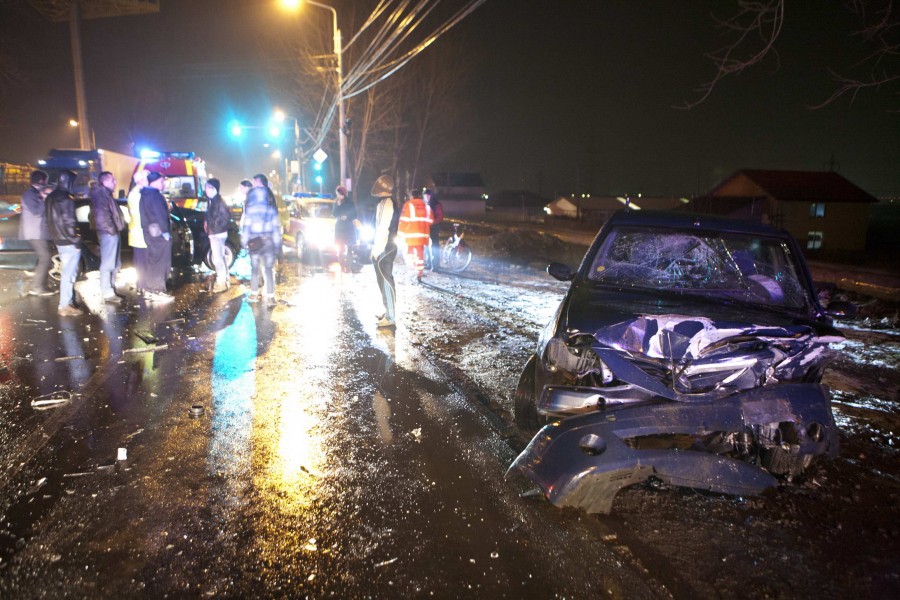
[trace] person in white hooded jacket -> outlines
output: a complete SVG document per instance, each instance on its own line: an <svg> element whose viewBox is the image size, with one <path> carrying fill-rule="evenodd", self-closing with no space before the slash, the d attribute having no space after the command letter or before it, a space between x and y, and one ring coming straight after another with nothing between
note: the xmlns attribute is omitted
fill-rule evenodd
<svg viewBox="0 0 900 600"><path fill-rule="evenodd" d="M375 224L375 237L371 253L379 288L381 292L385 313L380 317L376 327L383 328L394 328L396 321L395 306L396 290L393 274L393 266L397 253L397 247L394 240L397 232L399 217L399 213L392 198L394 183L392 178L387 175L382 175L376 180L371 192L373 196L383 198L376 207Z"/></svg>

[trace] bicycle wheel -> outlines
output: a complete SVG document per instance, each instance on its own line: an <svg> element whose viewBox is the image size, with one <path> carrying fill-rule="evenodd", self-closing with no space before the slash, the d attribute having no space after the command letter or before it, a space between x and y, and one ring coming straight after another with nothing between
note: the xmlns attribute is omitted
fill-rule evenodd
<svg viewBox="0 0 900 600"><path fill-rule="evenodd" d="M448 269L454 272L460 272L466 269L470 264L472 257L472 252L466 243L461 241L455 248L450 248L445 257Z"/></svg>

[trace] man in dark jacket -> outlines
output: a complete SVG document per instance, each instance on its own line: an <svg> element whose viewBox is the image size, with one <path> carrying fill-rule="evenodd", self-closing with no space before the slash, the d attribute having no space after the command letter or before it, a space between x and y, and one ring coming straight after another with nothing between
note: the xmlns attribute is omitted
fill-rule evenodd
<svg viewBox="0 0 900 600"><path fill-rule="evenodd" d="M21 200L22 211L20 216L19 239L28 241L37 256L38 260L28 292L31 295L54 295L53 291L47 288L47 279L51 264L51 254L50 243L45 220L45 203L42 191L48 180L48 174L41 170L36 170L31 173L30 181L31 185L23 194Z"/></svg>
<svg viewBox="0 0 900 600"><path fill-rule="evenodd" d="M211 257L216 273L216 282L212 290L215 294L226 291L229 287L228 274L228 267L224 251L228 233L228 228L231 218L230 210L219 193L220 187L219 179L211 178L206 182L205 191L206 195L209 199L204 226L209 239Z"/></svg>
<svg viewBox="0 0 900 600"><path fill-rule="evenodd" d="M73 297L74 284L77 274L81 252L79 236L77 232L73 191L77 175L74 171L65 170L60 172L56 189L47 196L45 203L45 216L49 237L56 245L61 261L60 297L57 313L62 316L76 316L82 314L80 310L71 305Z"/></svg>
<svg viewBox="0 0 900 600"><path fill-rule="evenodd" d="M165 183L164 175L155 171L148 175L148 186L142 189L139 207L141 225L147 247L145 287L145 297L149 302L164 303L173 301L174 297L166 292L166 280L172 261L172 246L168 205L162 193Z"/></svg>
<svg viewBox="0 0 900 600"><path fill-rule="evenodd" d="M115 175L108 171L103 171L98 177L98 185L91 190L90 195L94 225L99 237L101 256L101 263L99 269L101 291L105 302L118 304L123 300L115 293L115 279L120 267L119 245L120 241L120 233L125 227L125 222L121 211L113 195L116 185Z"/></svg>

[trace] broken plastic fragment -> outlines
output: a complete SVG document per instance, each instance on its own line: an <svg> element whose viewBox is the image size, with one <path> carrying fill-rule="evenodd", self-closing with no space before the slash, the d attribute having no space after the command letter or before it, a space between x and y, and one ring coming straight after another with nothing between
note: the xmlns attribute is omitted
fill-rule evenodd
<svg viewBox="0 0 900 600"><path fill-rule="evenodd" d="M67 391L62 391L58 392L53 392L39 397L32 400L31 403L32 408L39 410L44 410L56 407L62 404L68 403L72 399L72 394Z"/></svg>

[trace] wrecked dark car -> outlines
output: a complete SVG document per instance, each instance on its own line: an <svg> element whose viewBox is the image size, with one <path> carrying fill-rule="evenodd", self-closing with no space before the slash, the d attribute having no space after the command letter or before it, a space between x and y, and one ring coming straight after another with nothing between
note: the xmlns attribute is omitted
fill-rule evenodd
<svg viewBox="0 0 900 600"><path fill-rule="evenodd" d="M838 438L827 388L819 383L832 354L827 345L844 339L832 325L832 316L851 316L853 305L831 305L827 313L818 302L801 250L789 234L764 225L684 213L655 213L627 211L615 214L599 233L576 272L556 262L547 269L553 277L573 282L523 372L514 398L517 427L531 441L508 470L531 478L554 505L578 507L592 513L608 513L619 489L654 477L668 484L736 495L751 495L801 476L816 456L837 456Z"/></svg>

